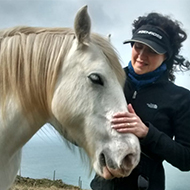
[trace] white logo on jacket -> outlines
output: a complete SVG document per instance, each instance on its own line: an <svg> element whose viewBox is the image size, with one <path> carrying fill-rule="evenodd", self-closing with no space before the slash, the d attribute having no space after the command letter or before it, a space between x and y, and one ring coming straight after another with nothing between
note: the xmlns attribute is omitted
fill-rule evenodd
<svg viewBox="0 0 190 190"><path fill-rule="evenodd" d="M147 103L147 106L152 109L158 109L158 105L151 103Z"/></svg>

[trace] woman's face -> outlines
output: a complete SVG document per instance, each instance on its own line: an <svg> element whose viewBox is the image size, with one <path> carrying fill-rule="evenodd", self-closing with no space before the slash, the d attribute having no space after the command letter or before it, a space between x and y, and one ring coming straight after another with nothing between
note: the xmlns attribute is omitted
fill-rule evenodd
<svg viewBox="0 0 190 190"><path fill-rule="evenodd" d="M141 43L135 42L132 48L132 53L131 62L134 69L135 73L140 75L143 74L151 72L158 68L163 62L166 58L165 54L158 54L149 47Z"/></svg>

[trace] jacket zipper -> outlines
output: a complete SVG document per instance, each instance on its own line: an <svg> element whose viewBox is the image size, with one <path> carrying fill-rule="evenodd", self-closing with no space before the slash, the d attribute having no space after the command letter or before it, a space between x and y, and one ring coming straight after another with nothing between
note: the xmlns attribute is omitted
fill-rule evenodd
<svg viewBox="0 0 190 190"><path fill-rule="evenodd" d="M136 99L137 93L137 91L134 91L132 98L132 99Z"/></svg>

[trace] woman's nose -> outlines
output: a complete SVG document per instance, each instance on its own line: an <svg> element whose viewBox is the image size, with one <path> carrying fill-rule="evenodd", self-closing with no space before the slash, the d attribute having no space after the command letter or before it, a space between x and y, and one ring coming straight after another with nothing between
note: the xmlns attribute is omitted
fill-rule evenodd
<svg viewBox="0 0 190 190"><path fill-rule="evenodd" d="M144 48L139 51L139 56L146 56L146 50Z"/></svg>

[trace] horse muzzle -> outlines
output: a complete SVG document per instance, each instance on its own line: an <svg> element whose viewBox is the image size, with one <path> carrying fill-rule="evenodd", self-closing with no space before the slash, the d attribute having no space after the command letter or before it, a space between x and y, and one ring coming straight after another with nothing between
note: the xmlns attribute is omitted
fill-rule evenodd
<svg viewBox="0 0 190 190"><path fill-rule="evenodd" d="M135 168L139 161L139 156L136 154L131 154L131 153L126 155L123 159L119 160L119 159L115 161L111 158L110 159L109 154L101 153L100 156L99 161L100 159L101 172L101 176L106 179L111 179L116 177L117 178L129 176L133 169ZM119 164L116 163L116 161L119 161Z"/></svg>
<svg viewBox="0 0 190 190"><path fill-rule="evenodd" d="M112 144L112 146L108 146L106 149L105 146L99 154L97 161L98 162L97 166L95 170L99 175L106 179L125 177L129 176L132 171L137 165L139 163L140 157L140 146L137 138L135 141L136 141L134 144L134 137L133 139L130 143L130 141L125 142L125 141L118 142L118 141Z"/></svg>

